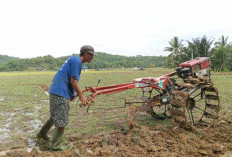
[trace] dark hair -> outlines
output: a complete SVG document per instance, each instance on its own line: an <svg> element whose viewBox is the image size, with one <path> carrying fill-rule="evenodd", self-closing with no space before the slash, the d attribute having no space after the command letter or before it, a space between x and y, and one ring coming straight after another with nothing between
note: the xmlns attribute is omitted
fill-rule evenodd
<svg viewBox="0 0 232 157"><path fill-rule="evenodd" d="M94 48L92 46L88 45L85 45L81 47L80 52L80 56L85 56L83 55L87 53L94 54Z"/></svg>

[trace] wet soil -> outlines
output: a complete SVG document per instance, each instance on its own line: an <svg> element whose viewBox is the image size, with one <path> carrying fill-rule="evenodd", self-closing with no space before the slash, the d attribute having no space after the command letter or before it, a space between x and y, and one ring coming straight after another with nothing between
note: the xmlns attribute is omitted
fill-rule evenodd
<svg viewBox="0 0 232 157"><path fill-rule="evenodd" d="M49 88L49 86L45 84L40 84L40 86L39 84L40 88L44 89L43 90L48 92Z"/></svg>
<svg viewBox="0 0 232 157"><path fill-rule="evenodd" d="M232 125L231 120L225 120L220 119L216 126L205 131L193 132L185 129L178 126L174 123L168 127L164 128L161 126L154 127L150 127L140 126L142 128L135 128L127 132L123 131L111 133L107 133L103 132L96 135L87 136L83 137L78 134L69 134L66 136L69 142L72 142L74 146L72 150L65 151L61 152L53 152L49 150L50 143L42 140L37 140L36 146L30 153L26 151L26 148L13 148L1 156L47 156L60 156L84 156L82 157L91 156L102 156L106 157L113 156L128 156L133 157L144 156L148 157L153 156L228 156L232 155Z"/></svg>
<svg viewBox="0 0 232 157"><path fill-rule="evenodd" d="M0 145L0 157L6 156L15 157L25 156L32 157L37 156L46 157L51 156L55 157L80 156L82 157L95 156L111 157L109 156L138 157L142 156L151 157L156 156L160 157L165 156L204 156L232 156L232 117L227 119L220 119L215 127L202 131L198 130L193 132L185 129L173 122L168 127L160 125L155 127L141 126L138 128L134 128L128 132L127 128L121 131L110 133L104 132L94 135L85 135L83 136L77 133L70 133L66 135L67 140L75 145L71 150L59 152L51 152L50 147L51 143L33 138L27 138L31 140L17 141L13 144L11 142ZM44 85L39 85L44 91L48 91L48 86ZM31 141L33 148L29 148L29 141Z"/></svg>

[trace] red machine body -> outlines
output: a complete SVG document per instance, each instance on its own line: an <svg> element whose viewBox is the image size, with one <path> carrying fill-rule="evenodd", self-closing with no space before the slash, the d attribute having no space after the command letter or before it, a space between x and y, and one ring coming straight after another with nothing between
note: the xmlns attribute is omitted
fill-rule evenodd
<svg viewBox="0 0 232 157"><path fill-rule="evenodd" d="M138 88L152 87L154 89L161 90L165 90L166 86L169 81L169 77L170 77L177 74L178 75L182 77L188 76L193 73L201 71L202 69L204 70L210 67L210 58L208 57L198 57L198 58L179 64L179 66L176 70L176 72L169 73L159 77L147 77L134 79L133 82L120 84L108 86L96 87L86 87L86 89L82 91L85 92L90 92L92 93L91 97L93 98L98 95L105 94L110 94L127 90L129 89Z"/></svg>
<svg viewBox="0 0 232 157"><path fill-rule="evenodd" d="M164 90L169 79L167 76L162 76L160 77L152 77L138 78L133 80L133 84L134 83L136 88L147 87L151 87L157 89Z"/></svg>
<svg viewBox="0 0 232 157"><path fill-rule="evenodd" d="M82 92L90 92L92 93L92 97L94 97L98 95L105 94L110 94L123 91L130 89L137 88L141 88L150 87L161 90L164 90L169 79L168 77L157 77L159 78L151 77L146 77L142 78L134 79L133 82L109 86L95 87L88 87Z"/></svg>
<svg viewBox="0 0 232 157"><path fill-rule="evenodd" d="M193 67L197 65L201 68L200 69L206 68L210 66L210 57L198 57L198 58L188 61L181 63L179 66L183 68L188 67Z"/></svg>

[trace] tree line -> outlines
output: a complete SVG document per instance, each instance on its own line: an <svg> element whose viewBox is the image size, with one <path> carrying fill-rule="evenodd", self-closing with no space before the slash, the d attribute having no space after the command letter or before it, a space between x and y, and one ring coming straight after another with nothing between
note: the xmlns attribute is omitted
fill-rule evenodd
<svg viewBox="0 0 232 157"><path fill-rule="evenodd" d="M185 41L185 45L183 44L184 40L180 39L176 36L169 41L169 46L164 48L164 51L167 51L171 53L166 57L164 56L142 56L140 55L128 57L129 56L113 55L101 52L98 52L93 61L89 64L84 64L83 67L87 67L91 69L116 68L123 68L142 67L146 68L161 67L167 67L172 68L176 67L175 61L180 63L198 57L211 57L211 66L213 70L218 71L232 71L232 43L228 41L228 37L222 36L217 40L210 38L206 36L194 38L193 37L191 41L187 40ZM0 71L33 71L40 70L38 71L53 70L58 70L60 67L70 56L67 56L56 58L50 55L41 57L37 57L29 59L22 59L14 57L10 57L5 55L0 55ZM78 55L77 53L72 55Z"/></svg>
<svg viewBox="0 0 232 157"><path fill-rule="evenodd" d="M211 68L216 71L232 71L232 44L228 39L229 37L222 36L217 40L215 42L215 39L209 38L206 36L196 38L192 38L191 42L187 40L187 44L186 47L183 43L183 40L175 36L174 38L169 41L169 47L165 47L164 51L167 51L171 53L167 56L167 60L171 60L170 61L168 65L170 67L175 67L174 63L175 61L180 62L186 61L197 57L211 57Z"/></svg>
<svg viewBox="0 0 232 157"><path fill-rule="evenodd" d="M6 64L7 63L13 60L15 60L20 59L16 57L12 57L5 55L0 55L0 65Z"/></svg>
<svg viewBox="0 0 232 157"><path fill-rule="evenodd" d="M142 67L146 68L161 67L165 67L166 65L165 66L166 57L160 56L141 56L139 55L131 57L116 55L106 54L108 53L97 52L97 55L94 56L94 60L89 64L84 64L83 67L87 67L91 69L115 68L120 68L125 67L123 68ZM35 71L58 70L60 67L70 56L67 56L56 58L50 55L47 56L39 57L29 59L25 59L13 58L9 61L7 63L3 64L1 58L0 61L0 71ZM79 55L77 54L72 54L75 55Z"/></svg>

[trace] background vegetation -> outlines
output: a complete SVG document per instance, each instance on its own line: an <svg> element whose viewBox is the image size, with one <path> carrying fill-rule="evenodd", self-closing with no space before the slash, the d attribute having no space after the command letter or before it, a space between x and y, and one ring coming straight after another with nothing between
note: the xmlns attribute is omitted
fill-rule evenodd
<svg viewBox="0 0 232 157"><path fill-rule="evenodd" d="M200 38L192 38L192 41L186 41L188 46L184 46L183 41L177 37L174 37L169 43L170 46L165 48L164 50L170 52L170 55L166 58L170 61L168 65L169 67L173 67L174 65L174 61L181 62L189 60L193 58L200 57L211 57L211 66L213 70L218 71L232 71L232 47L231 42L228 41L228 37L222 36L216 41L212 38L208 38L204 36Z"/></svg>
<svg viewBox="0 0 232 157"><path fill-rule="evenodd" d="M150 68L159 67L165 67L165 63L166 57L158 56L144 56L128 57L124 56L107 54L107 53L98 52L91 64L87 64L82 67L86 66L89 68L93 69L114 68L120 68L125 67L123 68L140 67ZM56 58L53 57L49 55L48 56L38 57L30 59L24 59L14 58L10 59L7 63L5 63L0 64L0 71L43 71L56 70L60 68L60 66L71 56L67 56ZM0 62L1 63L1 59Z"/></svg>
<svg viewBox="0 0 232 157"><path fill-rule="evenodd" d="M163 56L143 56L139 55L131 57L125 56L106 54L108 53L98 52L91 64L83 65L93 69L98 69L122 68L142 67L147 68L162 67L166 67L171 68L176 67L175 62L183 62L198 57L211 57L211 66L214 71L232 71L232 45L230 41L229 43L228 37L222 36L217 41L213 38L209 38L205 36L201 37L194 38L190 41L185 41L181 39L180 40L177 36L169 41L169 45L163 49L171 53L167 57ZM59 68L70 56L55 58L50 55L46 56L33 58L29 59L22 59L8 56L4 55L0 55L0 71L45 71L58 70Z"/></svg>

